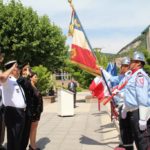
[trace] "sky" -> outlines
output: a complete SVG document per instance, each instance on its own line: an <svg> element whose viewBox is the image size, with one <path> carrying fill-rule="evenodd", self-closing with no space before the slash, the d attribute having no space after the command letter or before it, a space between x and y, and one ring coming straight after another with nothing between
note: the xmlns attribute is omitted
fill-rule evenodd
<svg viewBox="0 0 150 150"><path fill-rule="evenodd" d="M82 25L91 44L92 48L101 48L103 52L110 53L116 53L122 48L133 40L140 35L143 30L150 24L150 0L73 0L73 4L75 8ZM29 6L33 8L40 16L44 15L48 15L51 21L61 28L62 28L63 34L67 36L69 24L71 16L71 8L69 5L68 0L20 0L25 6ZM71 45L71 37L68 37L66 43L67 45ZM7 0L3 0L6 2Z"/></svg>

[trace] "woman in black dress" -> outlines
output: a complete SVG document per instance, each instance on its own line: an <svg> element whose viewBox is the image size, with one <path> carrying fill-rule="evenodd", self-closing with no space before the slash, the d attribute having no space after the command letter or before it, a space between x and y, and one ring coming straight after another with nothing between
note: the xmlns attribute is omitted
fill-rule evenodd
<svg viewBox="0 0 150 150"><path fill-rule="evenodd" d="M37 89L36 84L38 80L37 74L32 72L30 76L32 86L33 86L34 91L32 111L33 111L32 121L30 133L30 141L29 150L40 150L40 149L36 147L36 137L37 129L41 114L43 110L43 103L42 96L39 90Z"/></svg>

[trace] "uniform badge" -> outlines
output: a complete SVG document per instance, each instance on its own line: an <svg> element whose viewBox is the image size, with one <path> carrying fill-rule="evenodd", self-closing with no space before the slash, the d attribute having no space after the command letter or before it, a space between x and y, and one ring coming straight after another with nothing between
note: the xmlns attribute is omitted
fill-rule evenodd
<svg viewBox="0 0 150 150"><path fill-rule="evenodd" d="M19 93L19 89L16 89L16 92Z"/></svg>
<svg viewBox="0 0 150 150"><path fill-rule="evenodd" d="M137 86L142 87L144 86L144 78L142 74L139 74L137 78Z"/></svg>

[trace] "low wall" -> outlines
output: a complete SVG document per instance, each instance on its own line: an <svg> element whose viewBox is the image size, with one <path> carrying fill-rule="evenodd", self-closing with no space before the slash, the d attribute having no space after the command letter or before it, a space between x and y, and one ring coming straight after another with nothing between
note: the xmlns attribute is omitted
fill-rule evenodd
<svg viewBox="0 0 150 150"><path fill-rule="evenodd" d="M55 102L56 100L56 96L43 96L43 100L48 102L51 103Z"/></svg>

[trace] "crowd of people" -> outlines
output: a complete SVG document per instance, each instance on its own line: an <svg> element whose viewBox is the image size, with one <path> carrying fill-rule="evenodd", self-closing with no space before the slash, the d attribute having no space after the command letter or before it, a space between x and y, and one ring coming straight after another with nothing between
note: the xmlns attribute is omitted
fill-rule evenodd
<svg viewBox="0 0 150 150"><path fill-rule="evenodd" d="M22 64L17 64L17 60L13 60L8 62L4 64L5 70L5 71L0 74L1 93L0 102L0 145L0 149L4 150L6 149L2 146L4 139L4 130L6 127L7 133L7 150L26 150L29 142L30 140L29 148L27 149L32 150L40 150L36 145L36 136L38 123L40 119L41 114L43 110L43 103L42 96L40 92L37 88L36 85L38 78L36 73L32 71L27 63L20 65Z"/></svg>
<svg viewBox="0 0 150 150"><path fill-rule="evenodd" d="M119 115L118 119L119 121L120 133L121 141L119 146L114 149L117 150L134 150L134 141L136 146L137 150L150 150L150 93L149 95L150 89L150 78L146 72L144 70L144 66L146 63L143 53L135 51L132 58L126 57L122 60L120 71L120 75L116 76L112 76L110 75L108 79L111 82L116 83L117 87L115 87L115 90L112 90L112 94L116 95L113 98L113 99L118 109ZM105 70L101 69L104 73L106 76L108 74Z"/></svg>
<svg viewBox="0 0 150 150"><path fill-rule="evenodd" d="M27 150L27 146L29 150L40 150L36 145L36 136L38 124L43 110L43 103L42 96L39 90L37 89L36 84L38 80L38 77L36 73L32 71L27 63L20 65L16 63L18 62L14 60L8 62L4 64L5 71L0 74L0 85L1 83L0 92L0 149L6 150L2 145L4 140L5 126L7 131L7 150ZM143 68L146 63L143 53L139 52L134 52L133 56L131 59L128 57L124 57L121 64L120 73L118 76L111 76L110 74L107 80L116 84L115 90L111 90L114 95L114 100L119 112L119 121L121 142L119 146L115 149L134 150L133 144L135 143L137 150L150 150L150 78ZM77 85L72 79L68 85L68 89L74 93L74 107L76 107L76 91ZM101 68L101 72L103 72L104 76L108 76L108 74L105 70Z"/></svg>

